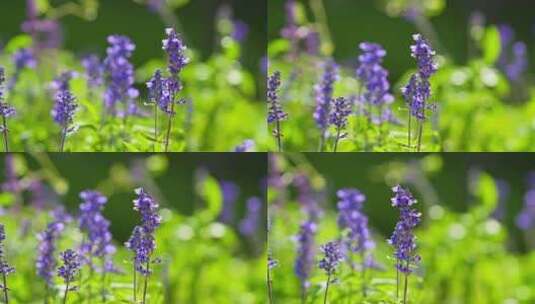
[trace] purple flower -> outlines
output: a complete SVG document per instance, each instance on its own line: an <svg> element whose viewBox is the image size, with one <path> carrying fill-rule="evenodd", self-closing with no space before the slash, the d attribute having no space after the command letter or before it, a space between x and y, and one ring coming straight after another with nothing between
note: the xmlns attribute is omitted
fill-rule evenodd
<svg viewBox="0 0 535 304"><path fill-rule="evenodd" d="M6 192L10 192L15 194L21 191L22 187L21 182L18 177L15 168L15 162L13 154L6 154L5 159L5 182L2 184L1 189Z"/></svg>
<svg viewBox="0 0 535 304"><path fill-rule="evenodd" d="M245 41L248 35L249 31L249 26L244 22L240 20L234 20L233 23L233 31L231 35L233 39L239 42L241 42Z"/></svg>
<svg viewBox="0 0 535 304"><path fill-rule="evenodd" d="M374 248L375 244L371 238L368 226L368 217L362 212L363 204L366 199L365 195L358 190L349 188L337 191L337 194L339 201L337 205L338 207L339 213L337 221L341 230L347 230L347 243L350 250L354 252L363 252L368 250Z"/></svg>
<svg viewBox="0 0 535 304"><path fill-rule="evenodd" d="M416 253L416 238L413 232L414 228L421 222L421 213L411 207L417 202L409 191L398 185L391 189L394 193L394 196L391 200L392 206L398 208L400 215L399 220L391 237L388 241L394 248L394 256L396 259L396 267L400 272L408 274L412 272L412 268L419 263L420 258Z"/></svg>
<svg viewBox="0 0 535 304"><path fill-rule="evenodd" d="M156 70L156 71L150 80L146 84L149 91L149 101L156 103L161 110L169 114L173 114L169 105L174 102L176 93L177 94L180 89L178 86L179 85L175 80L171 78L167 78L163 77L160 70Z"/></svg>
<svg viewBox="0 0 535 304"><path fill-rule="evenodd" d="M254 141L250 139L247 139L234 148L234 152L252 152L253 149L254 151L255 143Z"/></svg>
<svg viewBox="0 0 535 304"><path fill-rule="evenodd" d="M240 192L240 188L233 182L225 181L221 181L220 184L221 189L223 198L223 207L220 215L219 216L219 220L224 223L229 224L233 222L234 220L235 204L239 196Z"/></svg>
<svg viewBox="0 0 535 304"><path fill-rule="evenodd" d="M63 265L60 266L57 271L58 276L62 278L67 285L74 280L80 269L81 265L81 261L79 256L76 252L71 249L67 249L66 251L60 253L60 257L62 261Z"/></svg>
<svg viewBox="0 0 535 304"><path fill-rule="evenodd" d="M73 122L73 118L75 113L78 106L76 103L76 98L72 95L70 91L59 91L56 95L55 101L55 105L51 111L51 114L55 122L65 128L66 127Z"/></svg>
<svg viewBox="0 0 535 304"><path fill-rule="evenodd" d="M316 56L319 55L321 43L320 38L320 33L314 30L309 30L305 38L305 42L306 48L307 53L312 56Z"/></svg>
<svg viewBox="0 0 535 304"><path fill-rule="evenodd" d="M239 225L239 229L242 234L246 236L253 236L256 234L261 223L262 201L257 197L252 197L247 200L246 205L247 209L245 217L241 221Z"/></svg>
<svg viewBox="0 0 535 304"><path fill-rule="evenodd" d="M347 124L347 117L351 114L352 110L352 105L348 99L343 97L339 97L334 101L333 105L333 109L330 115L330 123L335 126L339 129L344 129Z"/></svg>
<svg viewBox="0 0 535 304"><path fill-rule="evenodd" d="M38 254L36 262L37 274L45 280L48 285L53 285L53 277L55 272L56 266L56 258L55 254L56 248L56 243L64 229L64 223L61 221L55 220L49 224L44 232L39 233L37 237L39 242L38 249Z"/></svg>
<svg viewBox="0 0 535 304"><path fill-rule="evenodd" d="M323 252L324 256L319 263L319 268L324 270L329 276L334 274L339 263L344 259L344 255L341 249L340 243L336 241L331 241L321 246L320 249Z"/></svg>
<svg viewBox="0 0 535 304"><path fill-rule="evenodd" d="M129 240L125 243L126 247L134 252L134 261L136 270L146 277L151 273L150 267L151 257L156 247L156 244L154 234L156 228L160 225L161 219L158 213L159 204L142 188L139 188L135 190L137 197L134 201L134 210L139 212L141 216L141 225L135 227Z"/></svg>
<svg viewBox="0 0 535 304"><path fill-rule="evenodd" d="M281 31L281 36L289 41L291 45L291 49L290 51L293 56L297 55L299 44L300 39L299 26L297 25L296 14L297 8L297 4L295 0L287 0L285 4L286 21L286 25L284 27Z"/></svg>
<svg viewBox="0 0 535 304"><path fill-rule="evenodd" d="M79 224L80 230L86 234L85 240L81 245L81 253L89 259L90 266L94 268L92 258L95 257L100 258L107 261L111 261L112 256L116 250L112 243L112 236L109 230L110 222L102 214L102 210L107 202L107 198L97 191L85 190L80 193L80 198L84 201L80 206Z"/></svg>
<svg viewBox="0 0 535 304"><path fill-rule="evenodd" d="M391 104L394 100L393 96L389 93L390 85L388 81L388 71L381 65L386 52L381 45L368 42L362 42L359 46L363 53L359 57L359 66L356 71L356 75L364 89L365 89L359 98L362 103L367 105L368 111L372 110L372 107L376 107L378 111L378 116L375 116L370 112L365 113L374 121L380 124L385 121L383 118L390 118L382 113L386 110L389 110L387 106Z"/></svg>
<svg viewBox="0 0 535 304"><path fill-rule="evenodd" d="M411 77L409 82L406 86L402 88L402 94L410 109L410 113L418 119L423 121L425 118L425 110L429 108L427 102L430 96L430 88L429 77L438 70L433 58L435 53L425 39L420 34L416 34L412 36L416 43L411 46L412 57L416 59L418 68L418 72Z"/></svg>
<svg viewBox="0 0 535 304"><path fill-rule="evenodd" d="M327 128L329 124L329 119L331 111L332 103L333 88L334 84L338 77L338 70L337 66L334 61L330 60L325 63L324 68L324 72L319 83L315 87L316 104L316 108L313 116L317 125L320 130L324 133Z"/></svg>
<svg viewBox="0 0 535 304"><path fill-rule="evenodd" d="M12 57L12 61L14 62L15 70L7 86L8 91L11 91L15 86L18 81L20 73L21 73L22 69L27 68L36 68L37 62L33 54L29 49L25 48L21 48L14 53Z"/></svg>
<svg viewBox="0 0 535 304"><path fill-rule="evenodd" d="M134 70L133 65L128 61L136 47L127 36L113 35L108 37L109 46L107 49L107 56L104 61L104 67L108 86L104 94L104 99L105 105L112 115L116 115L117 111L116 106L118 102L123 102L125 110L123 115L134 114L138 110L132 100L139 96L138 90L133 87L134 81Z"/></svg>
<svg viewBox="0 0 535 304"><path fill-rule="evenodd" d="M299 172L294 176L293 183L297 190L298 194L297 200L301 206L301 208L305 215L311 220L315 222L320 218L322 211L319 205L318 200L321 195L314 190L311 183L310 179L306 174Z"/></svg>
<svg viewBox="0 0 535 304"><path fill-rule="evenodd" d="M535 227L535 173L531 172L528 176L528 180L527 180L529 188L527 192L525 193L524 198L524 203L523 207L521 211L517 216L515 221L518 228L522 230L529 230Z"/></svg>
<svg viewBox="0 0 535 304"><path fill-rule="evenodd" d="M280 72L276 71L268 78L267 85L267 90L268 112L268 117L267 122L270 123L279 122L283 120L287 119L288 114L283 111L278 95L278 91L281 85L281 76Z"/></svg>
<svg viewBox="0 0 535 304"><path fill-rule="evenodd" d="M5 261L4 242L6 238L5 228L3 224L0 224L0 274L2 274L6 276L15 271L14 267L12 267ZM3 288L7 288L7 286L3 286Z"/></svg>
<svg viewBox="0 0 535 304"><path fill-rule="evenodd" d="M274 259L273 258L270 253L269 255L268 253L268 270L270 270L278 266L279 263L278 260Z"/></svg>
<svg viewBox="0 0 535 304"><path fill-rule="evenodd" d="M314 239L317 229L317 227L315 223L311 221L304 221L300 226L299 232L296 237L297 245L297 257L294 266L294 270L301 283L301 287L302 291L306 290L310 284L308 280L310 276L314 263L315 254L314 249L315 244Z"/></svg>
<svg viewBox="0 0 535 304"><path fill-rule="evenodd" d="M55 92L64 91L70 91L70 86L69 82L75 77L77 76L77 73L73 71L65 71L53 80L50 86Z"/></svg>
<svg viewBox="0 0 535 304"><path fill-rule="evenodd" d="M14 107L9 104L6 102L4 102L4 90L3 85L5 81L5 72L3 67L0 67L0 115L4 117L5 118L7 118L16 114Z"/></svg>
<svg viewBox="0 0 535 304"><path fill-rule="evenodd" d="M167 38L162 41L163 46L162 48L167 52L168 56L168 68L173 77L177 78L177 76L185 66L188 63L188 59L185 55L186 47L182 40L173 28L167 28L166 31Z"/></svg>
<svg viewBox="0 0 535 304"><path fill-rule="evenodd" d="M101 86L103 83L104 67L101 62L100 58L96 55L92 54L87 56L82 59L82 65L85 70L85 75L89 89L92 89Z"/></svg>

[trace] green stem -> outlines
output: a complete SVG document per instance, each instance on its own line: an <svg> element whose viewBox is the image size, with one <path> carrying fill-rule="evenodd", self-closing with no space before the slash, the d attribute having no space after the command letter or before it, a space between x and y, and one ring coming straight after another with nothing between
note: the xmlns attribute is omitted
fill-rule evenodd
<svg viewBox="0 0 535 304"><path fill-rule="evenodd" d="M396 300L399 301L399 293L400 277L400 273L398 268L399 260L399 258L396 263Z"/></svg>
<svg viewBox="0 0 535 304"><path fill-rule="evenodd" d="M66 282L66 284L63 300L63 304L66 304L67 302L67 297L69 289L69 283L70 283L68 279Z"/></svg>
<svg viewBox="0 0 535 304"><path fill-rule="evenodd" d="M329 274L328 277L327 281L326 286L324 297L324 304L328 303L327 302L328 295L328 291L329 287L331 274Z"/></svg>
<svg viewBox="0 0 535 304"><path fill-rule="evenodd" d="M268 266L267 275L268 293L269 303L271 304L273 303L272 290L272 282L270 274L270 270Z"/></svg>
<svg viewBox="0 0 535 304"><path fill-rule="evenodd" d="M157 116L158 111L158 107L156 101L154 104L154 142L153 151L156 152L157 141L158 135L157 123L158 115Z"/></svg>
<svg viewBox="0 0 535 304"><path fill-rule="evenodd" d="M338 140L339 142L340 134L340 128L337 128L337 133L334 145L334 149L332 150L335 152L337 152Z"/></svg>
<svg viewBox="0 0 535 304"><path fill-rule="evenodd" d="M65 143L67 130L67 126L65 125L62 130L61 134L60 145L60 152L62 152L64 151L64 147Z"/></svg>
<svg viewBox="0 0 535 304"><path fill-rule="evenodd" d="M9 303L8 292L7 282L6 275L7 274L3 273L3 283L4 299L5 303L7 304Z"/></svg>
<svg viewBox="0 0 535 304"><path fill-rule="evenodd" d="M133 272L134 270L133 277L133 299L134 303L137 303L137 271L135 265L135 261L133 264L134 267Z"/></svg>
<svg viewBox="0 0 535 304"><path fill-rule="evenodd" d="M147 260L146 269L147 273L145 276L144 281L143 298L142 304L146 304L146 297L148 286L148 279L150 275L150 268L149 270L150 264L150 257L148 261Z"/></svg>
<svg viewBox="0 0 535 304"><path fill-rule="evenodd" d="M404 287L403 304L407 304L408 284L408 274L405 274Z"/></svg>
<svg viewBox="0 0 535 304"><path fill-rule="evenodd" d="M319 148L318 152L323 152L324 145L325 141L326 134L326 130L322 129L324 130L321 130L320 140L319 144Z"/></svg>
<svg viewBox="0 0 535 304"><path fill-rule="evenodd" d="M409 108L408 126L408 134L407 132L408 138L408 146L410 150L411 144L411 126L412 116Z"/></svg>
<svg viewBox="0 0 535 304"><path fill-rule="evenodd" d="M276 135L278 148L278 152L282 152L282 145L281 136L280 125L280 121L278 120L276 120Z"/></svg>
<svg viewBox="0 0 535 304"><path fill-rule="evenodd" d="M5 152L9 152L8 141L8 134L6 118L5 116L2 116L3 120L3 136L4 142Z"/></svg>
<svg viewBox="0 0 535 304"><path fill-rule="evenodd" d="M367 297L367 293L366 276L366 266L365 255L363 250L361 250L361 268L362 266L361 273L361 284L363 298L365 298Z"/></svg>
<svg viewBox="0 0 535 304"><path fill-rule="evenodd" d="M418 131L418 137L417 152L420 152L421 148L422 135L423 131L423 126L424 122L423 120L419 120Z"/></svg>
<svg viewBox="0 0 535 304"><path fill-rule="evenodd" d="M165 142L165 152L168 152L168 148L170 139L170 135L171 133L173 120L174 114L174 103L175 102L171 103L171 111L169 115L167 131Z"/></svg>

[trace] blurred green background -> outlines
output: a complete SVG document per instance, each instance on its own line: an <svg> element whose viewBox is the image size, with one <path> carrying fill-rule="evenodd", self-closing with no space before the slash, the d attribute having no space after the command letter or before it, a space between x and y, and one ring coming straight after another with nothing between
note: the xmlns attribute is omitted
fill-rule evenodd
<svg viewBox="0 0 535 304"><path fill-rule="evenodd" d="M65 205L72 214L76 215L81 201L78 196L81 191L87 189L97 189L110 196L104 212L105 216L110 219L112 233L118 241L123 242L127 240L138 220L139 215L133 209L134 187L145 186L149 192L153 187L158 190L153 195L160 200L160 205L176 211L184 215L191 215L194 211L203 207L203 201L196 192L195 184L198 176L204 171L218 180L233 181L240 187L240 197L236 203L235 218L238 220L244 217L246 201L250 196L264 197L264 188L267 160L267 156L262 153L178 153L154 155L139 153L57 153L43 154L16 154L18 160L24 160L29 172L38 170L51 181L59 182L59 188L65 189L65 193L59 197L59 202ZM5 183L5 154L0 159L0 183ZM146 171L149 178L138 178ZM61 178L66 184L58 180L55 175Z"/></svg>
<svg viewBox="0 0 535 304"><path fill-rule="evenodd" d="M67 16L59 20L63 31L64 47L80 54L95 52L103 56L107 45L106 36L113 34L129 35L136 45L136 49L131 60L137 67L153 58L159 58L163 56L161 46L165 25L159 15L149 10L147 6L130 0L100 0L97 19L89 21L73 16ZM242 63L253 73L258 76L262 74L260 70L260 58L265 55L266 45L266 0L185 0L185 5L173 11L182 26L182 33L188 47L199 52L204 60L217 50L216 14L219 8L226 4L232 8L234 19L244 21L249 27L249 33L242 50ZM11 38L21 33L21 23L26 19L25 0L0 1L0 11L3 15L0 19L0 42L5 43ZM49 1L54 7L72 1L60 0Z"/></svg>
<svg viewBox="0 0 535 304"><path fill-rule="evenodd" d="M358 54L357 45L363 41L372 41L382 44L387 51L385 59L385 66L390 72L390 80L394 82L398 80L406 70L414 67L414 60L410 57L409 46L412 42L411 35L417 31L413 24L401 17L390 17L383 11L384 3L398 0L374 0L364 1L342 0L323 0L329 27L335 49L333 54L338 62L354 65ZM532 45L535 40L535 2L530 0L473 0L469 1L461 0L428 1L431 2L445 2L445 8L441 14L430 19L441 42L457 63L461 64L467 62L468 38L468 19L472 12L479 11L487 17L487 23L494 24L506 23L512 25L516 33L516 39L527 43L531 58L531 68L535 59L535 50ZM284 0L270 0L268 8L268 42L280 37L280 31L285 22ZM307 11L308 20L314 19L311 11ZM309 1L297 1L303 3L309 3Z"/></svg>
<svg viewBox="0 0 535 304"><path fill-rule="evenodd" d="M325 203L335 210L336 206L336 190L346 187L353 187L359 189L368 197L364 205L365 211L369 216L371 225L386 237L390 236L397 218L397 211L389 205L392 194L390 187L398 175L402 175L407 165L411 164L419 168L435 195L424 194L411 184L407 185L419 201L418 209L427 203L438 203L452 210L459 212L466 212L471 206L475 199L470 190L470 182L477 170L487 172L497 180L504 180L510 188L508 198L504 201L505 213L503 221L509 232L508 246L511 250L518 251L526 250L523 233L515 226L515 219L524 203L523 197L528 188L526 179L529 173L535 170L535 155L528 153L449 153L427 154L391 153L339 153L335 156L328 153L305 153L305 157L316 170L324 177L327 182L328 199ZM424 198L437 196L438 202L425 202ZM413 174L417 180L418 175Z"/></svg>

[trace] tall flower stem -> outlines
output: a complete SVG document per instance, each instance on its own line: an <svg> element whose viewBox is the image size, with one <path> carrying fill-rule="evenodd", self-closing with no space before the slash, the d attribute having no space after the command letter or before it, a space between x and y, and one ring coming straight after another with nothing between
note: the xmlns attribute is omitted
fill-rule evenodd
<svg viewBox="0 0 535 304"><path fill-rule="evenodd" d="M63 304L66 304L67 302L67 297L69 289L69 285L70 281L68 280L67 279L64 295L63 300Z"/></svg>
<svg viewBox="0 0 535 304"><path fill-rule="evenodd" d="M4 144L5 152L9 152L8 141L8 134L6 118L5 116L2 116L3 120L3 125L2 123L3 129L2 133L3 133Z"/></svg>
<svg viewBox="0 0 535 304"><path fill-rule="evenodd" d="M323 150L326 138L326 130L322 129L324 130L321 130L320 140L319 143L319 147L318 152L323 152Z"/></svg>
<svg viewBox="0 0 535 304"><path fill-rule="evenodd" d="M133 267L134 265L133 269L134 273L133 274L133 299L134 303L137 303L137 271L134 262Z"/></svg>
<svg viewBox="0 0 535 304"><path fill-rule="evenodd" d="M361 250L361 273L361 286L363 298L366 298L367 294L366 275L366 264L364 250Z"/></svg>
<svg viewBox="0 0 535 304"><path fill-rule="evenodd" d="M423 120L419 120L418 125L418 137L417 152L420 152L421 148L421 144L423 131L423 126L424 122Z"/></svg>
<svg viewBox="0 0 535 304"><path fill-rule="evenodd" d="M147 269L147 273L145 276L144 281L143 298L142 303L145 304L146 302L146 297L148 286L148 282L150 274L150 269L149 271L150 263L150 257L147 261L146 265Z"/></svg>
<svg viewBox="0 0 535 304"><path fill-rule="evenodd" d="M154 104L154 141L153 152L156 152L157 141L158 137L158 131L157 127L158 115L158 106L156 102Z"/></svg>
<svg viewBox="0 0 535 304"><path fill-rule="evenodd" d="M337 128L337 133L335 141L334 146L333 152L337 152L337 149L340 136L340 132L341 132L340 128Z"/></svg>
<svg viewBox="0 0 535 304"><path fill-rule="evenodd" d="M7 282L6 275L7 274L3 273L3 284L4 298L4 302L7 304L9 303L8 292Z"/></svg>
<svg viewBox="0 0 535 304"><path fill-rule="evenodd" d="M64 147L66 138L67 131L67 127L65 124L64 126L61 133L60 140L60 147L59 151L62 152L64 151Z"/></svg>
<svg viewBox="0 0 535 304"><path fill-rule="evenodd" d="M270 272L270 270L268 266L267 275L268 293L269 303L271 304L273 303L272 290L272 282Z"/></svg>
<svg viewBox="0 0 535 304"><path fill-rule="evenodd" d="M327 281L326 286L324 297L324 304L326 304L327 303L328 293L329 286L330 282L330 278L331 276L329 273Z"/></svg>
<svg viewBox="0 0 535 304"><path fill-rule="evenodd" d="M280 122L278 119L276 122L276 133L278 149L278 152L282 152L282 144L281 135L280 126Z"/></svg>
<svg viewBox="0 0 535 304"><path fill-rule="evenodd" d="M172 102L171 105L171 111L169 115L168 116L168 124L165 142L165 152L168 152L168 148L170 139L170 136L172 128L174 113L174 102Z"/></svg>
<svg viewBox="0 0 535 304"><path fill-rule="evenodd" d="M408 287L408 273L405 274L404 285L403 302L403 304L407 304Z"/></svg>
<svg viewBox="0 0 535 304"><path fill-rule="evenodd" d="M400 278L400 272L398 268L399 267L396 267L396 300L399 300L399 294ZM400 263L399 258L396 263L397 266L399 263Z"/></svg>
<svg viewBox="0 0 535 304"><path fill-rule="evenodd" d="M411 144L411 126L412 116L410 112L410 108L409 110L408 125L408 130L407 134L408 138L408 142L407 144L410 150Z"/></svg>
<svg viewBox="0 0 535 304"><path fill-rule="evenodd" d="M45 286L45 291L44 304L48 304L49 303L48 299L49 301L49 285L48 282Z"/></svg>

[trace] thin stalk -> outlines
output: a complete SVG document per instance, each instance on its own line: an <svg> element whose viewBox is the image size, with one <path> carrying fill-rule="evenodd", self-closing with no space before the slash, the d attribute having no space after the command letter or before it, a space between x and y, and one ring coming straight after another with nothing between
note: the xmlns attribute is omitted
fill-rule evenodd
<svg viewBox="0 0 535 304"><path fill-rule="evenodd" d="M403 304L407 304L408 284L408 273L405 274L404 287Z"/></svg>
<svg viewBox="0 0 535 304"><path fill-rule="evenodd" d="M422 135L423 131L423 127L424 121L422 120L419 121L418 132L418 137L417 152L420 152L421 146Z"/></svg>
<svg viewBox="0 0 535 304"><path fill-rule="evenodd" d="M64 151L64 147L65 143L67 130L67 126L65 125L62 130L61 134L60 143L60 152L62 152Z"/></svg>
<svg viewBox="0 0 535 304"><path fill-rule="evenodd" d="M361 268L362 266L361 273L361 285L363 298L366 298L367 296L367 287L365 277L366 279L366 272L365 257L364 252L365 251L361 250Z"/></svg>
<svg viewBox="0 0 535 304"><path fill-rule="evenodd" d="M268 266L267 274L268 292L269 303L271 304L273 303L272 290L272 283L270 274L270 270Z"/></svg>
<svg viewBox="0 0 535 304"><path fill-rule="evenodd" d="M66 304L67 302L67 297L69 289L69 283L70 283L68 279L66 282L65 292L64 293L63 304Z"/></svg>
<svg viewBox="0 0 535 304"><path fill-rule="evenodd" d="M306 289L303 285L301 288L301 303L304 304L306 303Z"/></svg>
<svg viewBox="0 0 535 304"><path fill-rule="evenodd" d="M91 256L89 263L90 268L89 275L89 283L87 284L88 294L88 299L87 299L89 303L91 303L92 293L92 280L94 272L93 265L93 260Z"/></svg>
<svg viewBox="0 0 535 304"><path fill-rule="evenodd" d="M396 265L396 300L399 301L399 293L400 277L400 273L397 265L401 262L399 260L398 258Z"/></svg>
<svg viewBox="0 0 535 304"><path fill-rule="evenodd" d="M145 275L144 282L143 296L143 300L142 303L145 304L146 302L146 295L148 287L148 281L150 274L150 269L149 271L150 263L150 258L147 262L146 266L147 268L147 274Z"/></svg>
<svg viewBox="0 0 535 304"><path fill-rule="evenodd" d="M337 129L337 133L334 145L334 147L333 151L336 152L337 152L337 149L338 143L340 136L340 131L341 131L339 127Z"/></svg>
<svg viewBox="0 0 535 304"><path fill-rule="evenodd" d="M168 148L169 144L170 136L172 128L173 119L174 115L174 103L175 102L171 103L171 110L169 115L167 131L165 142L165 152L168 152Z"/></svg>
<svg viewBox="0 0 535 304"><path fill-rule="evenodd" d="M411 116L410 108L408 114L409 115L408 120L408 134L407 132L408 138L408 146L410 150L411 144L411 122L412 118L411 120L412 114Z"/></svg>
<svg viewBox="0 0 535 304"><path fill-rule="evenodd" d="M328 295L328 291L329 287L331 274L329 274L328 277L327 281L326 288L324 296L324 304L328 303L327 302Z"/></svg>
<svg viewBox="0 0 535 304"><path fill-rule="evenodd" d="M326 130L322 129L321 132L319 146L318 152L323 152L323 149L325 141L326 134Z"/></svg>
<svg viewBox="0 0 535 304"><path fill-rule="evenodd" d="M157 123L158 119L158 107L156 101L154 104L154 141L153 152L156 152L157 141L158 135Z"/></svg>
<svg viewBox="0 0 535 304"><path fill-rule="evenodd" d="M277 118L276 123L276 135L278 148L278 152L282 152L282 145L280 129L280 122Z"/></svg>
<svg viewBox="0 0 535 304"><path fill-rule="evenodd" d="M9 152L8 141L8 134L6 118L5 116L2 116L3 120L3 136L4 142L5 152Z"/></svg>
<svg viewBox="0 0 535 304"><path fill-rule="evenodd" d="M106 274L105 267L106 266L105 264L104 257L102 260L102 265L101 282L101 293L102 303L105 303L106 298L105 291Z"/></svg>
<svg viewBox="0 0 535 304"><path fill-rule="evenodd" d="M45 291L44 304L48 304L49 296L49 285L47 282L45 285Z"/></svg>
<svg viewBox="0 0 535 304"><path fill-rule="evenodd" d="M9 303L8 292L7 282L6 275L7 274L3 273L3 284L4 298L4 302L7 304Z"/></svg>
<svg viewBox="0 0 535 304"><path fill-rule="evenodd" d="M134 268L133 281L133 299L134 303L137 303L137 294L136 290L137 284L137 271L135 265L135 261L133 264Z"/></svg>

